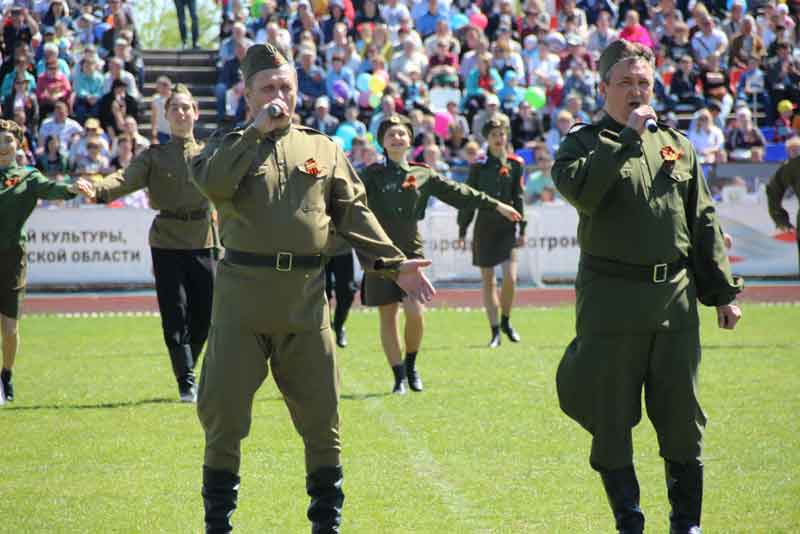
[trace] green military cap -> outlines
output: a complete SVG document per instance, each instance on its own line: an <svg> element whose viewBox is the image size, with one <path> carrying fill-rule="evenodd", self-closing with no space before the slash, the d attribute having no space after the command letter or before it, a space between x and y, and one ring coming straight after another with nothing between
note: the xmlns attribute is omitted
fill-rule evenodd
<svg viewBox="0 0 800 534"><path fill-rule="evenodd" d="M641 59L654 65L654 56L652 50L640 44L621 39L610 43L603 51L598 61L598 70L601 80L608 80L608 74L613 67L619 62L631 59Z"/></svg>
<svg viewBox="0 0 800 534"><path fill-rule="evenodd" d="M409 133L409 135L413 141L414 135L413 128L409 119L403 115L397 114L393 114L383 119L379 126L378 133L378 142L382 148L383 146L383 138L388 129L393 126L400 125L405 126Z"/></svg>
<svg viewBox="0 0 800 534"><path fill-rule="evenodd" d="M481 134L484 138L488 138L489 133L492 129L499 128L504 128L510 131L510 120L506 115L501 113L497 113L485 122L481 130Z"/></svg>
<svg viewBox="0 0 800 534"><path fill-rule="evenodd" d="M251 76L260 71L270 69L275 69L287 64L288 62L286 58L278 48L271 44L255 44L248 48L244 59L240 67L244 80L247 81Z"/></svg>
<svg viewBox="0 0 800 534"><path fill-rule="evenodd" d="M22 129L16 122L9 120L0 119L0 131L7 131L16 137L18 143L23 143L24 139L24 133Z"/></svg>

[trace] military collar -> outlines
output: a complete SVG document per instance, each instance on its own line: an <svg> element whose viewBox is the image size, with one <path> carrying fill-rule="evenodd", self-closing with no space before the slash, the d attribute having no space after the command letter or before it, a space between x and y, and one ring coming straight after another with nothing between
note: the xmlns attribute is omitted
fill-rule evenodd
<svg viewBox="0 0 800 534"><path fill-rule="evenodd" d="M498 157L494 156L487 148L487 162L492 161L497 161L502 165L506 165L507 163L507 158L505 154L501 157Z"/></svg>
<svg viewBox="0 0 800 534"><path fill-rule="evenodd" d="M598 125L604 129L611 130L618 133L622 131L626 126L626 125L620 123L614 119L607 113L605 114L598 124Z"/></svg>
<svg viewBox="0 0 800 534"><path fill-rule="evenodd" d="M4 167L0 167L0 173L4 174L6 173L13 172L21 168L20 167L15 161L9 165Z"/></svg>
<svg viewBox="0 0 800 534"><path fill-rule="evenodd" d="M286 127L272 130L272 131L265 135L265 137L275 142L276 142L287 135L291 129L292 125L291 122Z"/></svg>
<svg viewBox="0 0 800 534"><path fill-rule="evenodd" d="M401 169L406 172L410 172L410 165L405 159L399 162L396 162L387 157L386 160L386 165L390 168L397 167Z"/></svg>

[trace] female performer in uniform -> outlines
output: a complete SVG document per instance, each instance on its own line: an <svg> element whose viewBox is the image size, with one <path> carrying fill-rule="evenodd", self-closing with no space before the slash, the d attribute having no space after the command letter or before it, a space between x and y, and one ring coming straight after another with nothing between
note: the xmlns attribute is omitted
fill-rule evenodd
<svg viewBox="0 0 800 534"><path fill-rule="evenodd" d="M495 210L510 221L520 221L521 215L513 208L469 187L444 178L426 165L408 162L406 158L413 138L411 123L405 116L391 115L382 121L378 130L378 139L385 151L387 158L386 164L374 164L362 171L362 179L366 187L368 204L393 242L409 258L423 258L423 245L416 221L423 219L428 200L432 196L458 208L479 208ZM367 273L363 279L362 300L366 306L379 306L381 342L395 378L393 393L404 394L406 390L406 379L412 391L422 391L423 386L415 365L423 334L423 305L406 298L402 290L393 282ZM405 361L403 360L398 325L399 306L402 301L405 314Z"/></svg>
<svg viewBox="0 0 800 534"><path fill-rule="evenodd" d="M14 121L0 120L0 336L2 340L2 370L0 374L0 405L5 401L13 401L15 394L12 379L12 372L19 346L20 338L18 328L25 285L27 260L25 223L36 206L38 199L72 199L79 193L89 196L92 190L89 182L81 179L71 185L57 183L49 180L37 170L31 167L16 165L17 148L23 143L23 131Z"/></svg>
<svg viewBox="0 0 800 534"><path fill-rule="evenodd" d="M136 157L123 172L112 174L95 186L98 203L106 203L143 188L148 188L151 206L160 211L154 220L149 234L155 282L164 337L182 402L196 401L195 368L209 331L213 289L219 241L210 204L191 181L188 163L203 147L194 140L193 129L199 114L197 105L186 85L177 84L165 102L166 115L171 131L170 140L165 144L153 145Z"/></svg>
<svg viewBox="0 0 800 534"><path fill-rule="evenodd" d="M520 342L520 337L511 325L510 316L514 298L517 270L515 247L523 246L526 221L522 220L511 222L501 217L493 210L480 210L475 225L472 244L473 265L480 267L482 282L482 299L491 327L490 349L498 347L501 341L500 330L504 332L512 342ZM505 115L500 114L487 121L483 127L482 134L488 141L488 156L482 161L478 161L470 167L466 184L500 201L511 204L520 214L524 213L524 191L523 180L524 164L521 158L508 152L510 122ZM475 208L460 209L458 220L460 241L462 245L475 214ZM501 264L503 274L501 291L498 299L494 268ZM502 314L498 324L498 307Z"/></svg>

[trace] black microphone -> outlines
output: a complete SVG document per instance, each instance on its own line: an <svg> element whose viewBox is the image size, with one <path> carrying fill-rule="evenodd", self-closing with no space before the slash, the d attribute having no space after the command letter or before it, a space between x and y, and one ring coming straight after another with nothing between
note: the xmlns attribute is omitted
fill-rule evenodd
<svg viewBox="0 0 800 534"><path fill-rule="evenodd" d="M275 103L268 104L267 111L268 115L272 118L277 118L283 115L283 111L279 105Z"/></svg>
<svg viewBox="0 0 800 534"><path fill-rule="evenodd" d="M645 121L645 125L648 130L652 133L656 133L658 130L657 121L651 118L649 118Z"/></svg>

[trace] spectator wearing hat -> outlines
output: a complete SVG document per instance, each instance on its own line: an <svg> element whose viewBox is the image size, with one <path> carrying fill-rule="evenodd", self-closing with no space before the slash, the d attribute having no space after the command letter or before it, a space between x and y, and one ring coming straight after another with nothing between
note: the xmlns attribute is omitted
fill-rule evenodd
<svg viewBox="0 0 800 534"><path fill-rule="evenodd" d="M591 30L588 35L586 43L586 48L589 54L596 60L604 49L612 42L619 38L619 33L611 25L611 15L609 11L603 10L598 14L595 26Z"/></svg>
<svg viewBox="0 0 800 534"><path fill-rule="evenodd" d="M641 44L646 47L652 49L653 47L653 42L649 32L646 27L640 24L640 13L634 9L629 9L625 14L625 20L624 25L620 31L619 38L625 40L635 43Z"/></svg>
<svg viewBox="0 0 800 534"><path fill-rule="evenodd" d="M67 152L68 161L71 168L75 167L79 158L85 157L88 153L87 144L90 140L100 145L100 153L107 158L111 158L111 151L108 137L103 131L98 118L90 117L85 120L82 134L67 147L63 147L63 150Z"/></svg>
<svg viewBox="0 0 800 534"><path fill-rule="evenodd" d="M73 97L73 90L67 74L60 69L57 56L47 51L45 69L43 73L38 76L36 94L39 105L41 115L46 116L52 111L56 102L62 102L71 108Z"/></svg>
<svg viewBox="0 0 800 534"><path fill-rule="evenodd" d="M797 104L785 99L778 102L777 107L778 117L774 124L774 135L773 142L783 142L799 134L793 127L793 121L794 111L797 107Z"/></svg>
<svg viewBox="0 0 800 534"><path fill-rule="evenodd" d="M30 45L33 35L39 33L39 26L36 21L27 8L16 5L12 5L9 11L10 19L10 23L6 23L3 28L2 54L4 57L12 55L18 43L23 42Z"/></svg>
<svg viewBox="0 0 800 534"><path fill-rule="evenodd" d="M760 59L764 57L767 52L762 39L755 31L756 27L755 19L749 15L744 17L740 26L740 31L732 38L729 51L729 57L728 64L730 68L734 68L743 69L747 67L747 63L750 56L754 56Z"/></svg>
<svg viewBox="0 0 800 534"><path fill-rule="evenodd" d="M766 144L764 136L760 129L754 125L750 109L745 106L737 109L735 115L735 125L727 132L725 147L730 161L749 161L758 162L763 161L763 156Z"/></svg>
<svg viewBox="0 0 800 534"><path fill-rule="evenodd" d="M75 116L79 122L84 122L88 116L97 117L99 112L98 102L104 93L105 77L97 70L97 62L94 56L83 57L80 63L81 67L80 71L74 76L73 88L75 92L75 98L73 110Z"/></svg>
<svg viewBox="0 0 800 534"><path fill-rule="evenodd" d="M345 15L345 4L344 0L329 0L328 5L328 14L321 20L320 27L322 34L324 44L333 40L333 32L335 25L339 23L344 24L348 33L349 33L352 27L351 22Z"/></svg>
<svg viewBox="0 0 800 534"><path fill-rule="evenodd" d="M483 108L474 115L471 126L471 130L477 141L482 144L487 141L483 134L483 127L487 122L502 113L498 96L492 93L485 95Z"/></svg>
<svg viewBox="0 0 800 534"><path fill-rule="evenodd" d="M111 85L111 89L102 97L98 103L98 116L104 131L112 138L124 130L125 124L125 118L127 115L138 116L138 102L127 91L128 85L120 79L115 79ZM111 62L119 60L115 57Z"/></svg>
<svg viewBox="0 0 800 534"><path fill-rule="evenodd" d="M325 78L325 74L323 70L319 65L315 63L316 55L316 49L309 45L304 45L299 48L298 55L299 59L296 63L296 67L298 84L298 91L297 106L301 114L305 116L312 111L315 100L326 93Z"/></svg>
<svg viewBox="0 0 800 534"><path fill-rule="evenodd" d="M305 122L306 125L330 136L335 135L337 129L339 125L339 120L329 112L330 108L330 102L327 96L322 96L317 98L314 104L314 110L309 118Z"/></svg>
<svg viewBox="0 0 800 534"><path fill-rule="evenodd" d="M56 101L52 109L52 114L43 120L39 130L38 146L45 147L44 140L50 135L57 135L60 139L61 145L65 150L69 148L75 135L83 133L83 127L76 121L69 117L69 109L67 104L62 101Z"/></svg>

